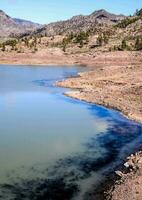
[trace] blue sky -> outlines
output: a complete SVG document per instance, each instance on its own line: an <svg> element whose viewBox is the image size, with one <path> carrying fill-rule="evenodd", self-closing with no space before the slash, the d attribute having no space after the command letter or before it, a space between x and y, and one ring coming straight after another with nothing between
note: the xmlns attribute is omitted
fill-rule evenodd
<svg viewBox="0 0 142 200"><path fill-rule="evenodd" d="M0 0L0 9L4 10L7 14L13 17L21 18L31 20L40 23L48 23L56 21L61 20L67 19L75 15L82 14L89 14L94 11L102 8L114 13L118 14L122 14L129 15L134 13L137 8L139 9L142 8L142 0Z"/></svg>

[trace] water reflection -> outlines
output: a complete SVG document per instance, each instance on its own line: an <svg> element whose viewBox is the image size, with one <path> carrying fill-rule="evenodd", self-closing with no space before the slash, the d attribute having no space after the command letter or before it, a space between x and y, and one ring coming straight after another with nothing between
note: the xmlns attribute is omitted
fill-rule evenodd
<svg viewBox="0 0 142 200"><path fill-rule="evenodd" d="M88 192L92 184L98 184L106 175L110 171L117 167L128 154L142 143L142 126L126 119L117 112L98 106L81 102L61 95L66 89L53 87L53 82L59 79L62 79L71 75L76 75L77 72L84 69L75 67L19 67L9 67L2 66L0 69L0 158L0 198L13 200L18 199L24 200L31 199L37 200L40 199L62 200L67 199L84 199L84 195Z"/></svg>

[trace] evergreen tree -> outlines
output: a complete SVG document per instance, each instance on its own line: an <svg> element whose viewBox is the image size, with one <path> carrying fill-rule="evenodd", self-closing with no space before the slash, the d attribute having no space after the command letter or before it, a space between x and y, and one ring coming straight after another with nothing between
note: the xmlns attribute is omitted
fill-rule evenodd
<svg viewBox="0 0 142 200"><path fill-rule="evenodd" d="M109 38L107 34L103 34L103 38L104 44L108 44Z"/></svg>
<svg viewBox="0 0 142 200"><path fill-rule="evenodd" d="M6 49L5 43L3 43L2 46L2 51L5 51Z"/></svg>
<svg viewBox="0 0 142 200"><path fill-rule="evenodd" d="M142 9L138 10L137 8L136 13L137 16L142 16Z"/></svg>
<svg viewBox="0 0 142 200"><path fill-rule="evenodd" d="M138 37L137 38L135 44L135 49L138 50L142 50L142 38Z"/></svg>
<svg viewBox="0 0 142 200"><path fill-rule="evenodd" d="M63 51L66 52L66 50L68 43L68 38L64 38L62 43Z"/></svg>
<svg viewBox="0 0 142 200"><path fill-rule="evenodd" d="M124 50L127 48L127 44L125 39L122 40L121 49Z"/></svg>
<svg viewBox="0 0 142 200"><path fill-rule="evenodd" d="M97 39L97 44L98 46L102 46L103 42L103 40L102 35L99 35Z"/></svg>

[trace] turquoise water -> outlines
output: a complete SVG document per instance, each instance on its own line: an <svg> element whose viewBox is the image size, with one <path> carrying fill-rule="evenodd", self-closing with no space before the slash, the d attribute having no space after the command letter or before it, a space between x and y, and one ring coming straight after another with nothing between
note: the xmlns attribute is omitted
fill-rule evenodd
<svg viewBox="0 0 142 200"><path fill-rule="evenodd" d="M142 140L142 126L134 122L125 119L122 115L115 111L107 109L103 107L83 102L66 97L62 94L69 89L58 88L53 85L57 80L61 80L67 77L77 75L78 72L86 70L84 67L68 66L14 66L5 66L1 65L0 68L0 199L7 199L11 200L18 199L24 200L31 199L48 199L52 200L65 199L84 199L93 184L97 184L104 179L107 173L117 167L129 153L137 148L141 148Z"/></svg>

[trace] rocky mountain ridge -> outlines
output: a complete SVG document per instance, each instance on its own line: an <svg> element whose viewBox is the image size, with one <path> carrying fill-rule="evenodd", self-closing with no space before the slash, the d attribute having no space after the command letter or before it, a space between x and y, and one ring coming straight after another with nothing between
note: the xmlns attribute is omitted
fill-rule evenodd
<svg viewBox="0 0 142 200"><path fill-rule="evenodd" d="M68 20L61 21L52 23L42 26L36 23L31 22L26 20L14 18L12 18L5 13L4 11L0 10L0 37L12 37L20 35L36 35L49 36L53 36L62 34L66 34L71 32L88 31L86 30L96 27L94 26L99 26L99 24L104 24L108 26L109 25L117 23L124 19L126 17L123 15L118 15L112 14L103 9L101 10L96 11L89 15L79 15L75 16Z"/></svg>
<svg viewBox="0 0 142 200"><path fill-rule="evenodd" d="M82 52L101 51L120 51L125 50L129 51L138 50L138 51L142 49L142 12L141 10L137 13L131 16L127 17L123 15L117 15L109 13L104 10L98 10L87 16L81 15L74 16L70 19L65 21L61 21L38 27L33 31L35 24L26 20L16 19L11 18L2 12L3 18L2 17L3 27L9 28L9 31L11 31L11 25L13 30L17 30L13 34L13 38L3 41L1 39L0 50L5 51L17 51L19 54L26 51L31 52L42 51L43 49L52 48L56 47L69 54ZM22 29L20 28L22 25ZM24 30L24 32L20 32Z"/></svg>
<svg viewBox="0 0 142 200"><path fill-rule="evenodd" d="M13 18L7 15L4 11L0 10L0 37L9 37L13 36L27 32L32 31L40 27L42 25L36 24L38 23L31 22L26 20Z"/></svg>
<svg viewBox="0 0 142 200"><path fill-rule="evenodd" d="M55 35L66 34L71 32L88 31L86 30L96 27L94 26L98 26L101 24L110 25L115 24L126 18L124 15L117 15L110 13L103 9L101 10L96 11L89 15L81 15L75 16L68 20L62 21L57 22L48 24L44 26L40 29L38 29L32 34L36 35L55 36Z"/></svg>

